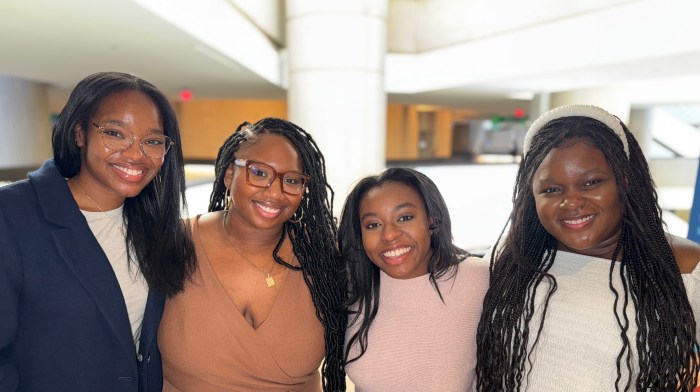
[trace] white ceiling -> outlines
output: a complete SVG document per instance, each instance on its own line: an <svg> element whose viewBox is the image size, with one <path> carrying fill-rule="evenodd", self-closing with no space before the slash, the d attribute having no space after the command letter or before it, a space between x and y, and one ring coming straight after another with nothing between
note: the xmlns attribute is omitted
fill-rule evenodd
<svg viewBox="0 0 700 392"><path fill-rule="evenodd" d="M387 86L390 102L434 104L470 109L485 113L511 113L515 107L526 105L531 94L611 85L622 86L633 92L631 102L637 105L664 103L700 104L700 43L699 2L692 0L637 0L616 2L616 7L534 26L498 26L502 30L480 40L459 43L411 56L388 54L387 59ZM86 75L96 71L117 70L136 74L152 82L173 98L183 88L193 89L196 98L268 98L283 99L286 95L280 75L284 60L283 49L270 39L264 51L237 56L190 28L177 27L172 18L164 18L145 8L142 0L0 0L0 74L47 83L56 91L67 91ZM220 35L244 30L212 22L214 33ZM269 65L270 73L250 66L256 60ZM208 4L225 5L221 0L208 0ZM416 74L430 75L425 79L417 82ZM244 34L238 41L256 38ZM164 8L175 3L159 2ZM596 6L606 3L596 0Z"/></svg>
<svg viewBox="0 0 700 392"><path fill-rule="evenodd" d="M204 97L267 97L282 98L286 95L283 90L212 50L205 44L129 0L1 0L0 5L0 73L45 83L63 89L70 89L83 77L96 71L115 70L136 74L152 82L168 94L175 97L182 88L192 88Z"/></svg>

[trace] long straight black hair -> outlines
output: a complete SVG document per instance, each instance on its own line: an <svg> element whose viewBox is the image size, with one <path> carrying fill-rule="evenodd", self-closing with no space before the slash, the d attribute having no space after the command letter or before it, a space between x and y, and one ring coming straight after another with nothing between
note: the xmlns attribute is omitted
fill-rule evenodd
<svg viewBox="0 0 700 392"><path fill-rule="evenodd" d="M170 296L183 290L185 281L190 276L196 265L195 255L189 227L181 221L181 211L186 210L184 165L179 128L174 110L164 95L152 84L136 76L118 72L102 72L88 76L78 83L72 92L53 129L52 138L54 160L59 171L65 178L71 178L81 171L80 148L75 144L76 131L79 127L84 130L89 129L91 119L98 109L103 99L113 93L129 90L139 91L149 97L158 110L163 120L164 132L174 143L169 152L165 155L163 164L157 175L137 196L126 199L122 213L127 225L126 242L132 246L141 271L150 287ZM128 257L132 260L131 247L127 247Z"/></svg>
<svg viewBox="0 0 700 392"><path fill-rule="evenodd" d="M363 246L360 219L360 204L369 190L380 186L388 182L393 182L405 185L415 190L423 201L427 217L432 221L429 228L431 233L430 242L432 254L428 264L429 279L442 299L437 282L439 278L452 276L456 271L456 265L470 255L466 251L454 245L451 229L451 222L447 206L438 188L427 175L409 168L390 168L379 175L367 177L359 181L347 198L342 211L338 234L339 248L348 268L349 286L349 295L347 307L352 309L351 323L359 322L359 329L349 338L345 352L346 363L352 362L360 358L367 350L369 329L378 312L380 285L379 268L369 259ZM359 345L359 354L353 358L348 358L353 345Z"/></svg>

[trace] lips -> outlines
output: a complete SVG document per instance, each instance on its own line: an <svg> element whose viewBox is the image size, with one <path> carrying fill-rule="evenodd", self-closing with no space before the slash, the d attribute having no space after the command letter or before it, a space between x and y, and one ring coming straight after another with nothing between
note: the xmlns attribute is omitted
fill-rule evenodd
<svg viewBox="0 0 700 392"><path fill-rule="evenodd" d="M282 209L280 208L271 207L260 203L259 202L255 202L255 204L260 212L266 217L268 218L272 218L276 217L280 213Z"/></svg>
<svg viewBox="0 0 700 392"><path fill-rule="evenodd" d="M381 253L381 256L387 264L392 265L397 265L404 261L404 256L410 252L412 248L407 246L402 246L385 251Z"/></svg>
<svg viewBox="0 0 700 392"><path fill-rule="evenodd" d="M145 169L141 168L138 169L124 165L116 164L111 164L111 167L114 168L116 173L121 180L130 183L139 183L144 179L146 171Z"/></svg>
<svg viewBox="0 0 700 392"><path fill-rule="evenodd" d="M560 220L564 226L575 229L581 228L586 226L594 217L594 215L587 215L581 217L562 219Z"/></svg>
<svg viewBox="0 0 700 392"><path fill-rule="evenodd" d="M118 165L114 164L113 167L128 175L133 176L135 176L143 174L143 170L141 169L134 169Z"/></svg>

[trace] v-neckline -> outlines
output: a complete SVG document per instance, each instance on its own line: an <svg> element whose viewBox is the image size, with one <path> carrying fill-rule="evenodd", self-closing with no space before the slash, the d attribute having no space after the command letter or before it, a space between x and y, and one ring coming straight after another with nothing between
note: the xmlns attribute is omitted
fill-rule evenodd
<svg viewBox="0 0 700 392"><path fill-rule="evenodd" d="M217 308L225 319L231 320L231 314L237 314L232 317L238 321L235 322L245 325L250 332L257 333L267 324L267 320L274 316L274 310L280 306L282 294L285 290L287 286L289 268L285 267L284 278L270 309L257 326L250 323L229 293L219 278L214 268L211 264L204 245L199 234L199 220L200 216L195 217L195 227L193 232L200 246L204 260L199 262L201 273L202 266L207 269L206 273L202 273L202 278L206 287L209 287L214 294L220 297L221 302L229 302L236 311L234 312L229 312L224 308ZM216 287L212 288L209 279Z"/></svg>

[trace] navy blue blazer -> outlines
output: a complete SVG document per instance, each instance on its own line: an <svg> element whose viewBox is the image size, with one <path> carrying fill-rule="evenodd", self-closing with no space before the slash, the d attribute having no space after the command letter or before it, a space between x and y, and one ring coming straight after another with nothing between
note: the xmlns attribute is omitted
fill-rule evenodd
<svg viewBox="0 0 700 392"><path fill-rule="evenodd" d="M27 179L0 188L0 391L101 392L114 391L153 392L162 390L162 371L156 336L164 304L164 296L151 291L148 296L138 353L135 348L126 306L119 284L108 260L92 233L72 196L65 179L59 173L53 160L49 160L37 171L30 173Z"/></svg>

